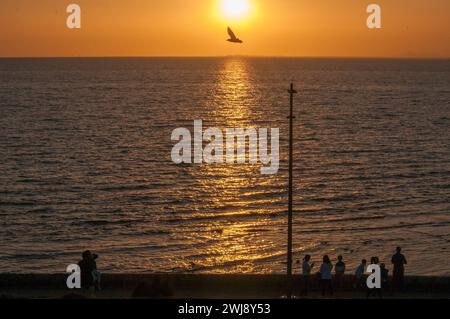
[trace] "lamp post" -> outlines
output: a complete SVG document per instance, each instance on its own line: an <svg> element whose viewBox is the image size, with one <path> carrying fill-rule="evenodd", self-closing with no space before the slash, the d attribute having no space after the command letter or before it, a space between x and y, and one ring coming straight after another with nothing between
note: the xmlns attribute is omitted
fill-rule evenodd
<svg viewBox="0 0 450 319"><path fill-rule="evenodd" d="M293 119L295 118L293 115L293 106L294 94L298 93L294 89L294 85L292 82L288 91L290 95L290 114L288 118L289 120L289 171L288 204L288 230L287 253L287 298L292 298L292 266L293 262L292 247L292 235L293 203Z"/></svg>

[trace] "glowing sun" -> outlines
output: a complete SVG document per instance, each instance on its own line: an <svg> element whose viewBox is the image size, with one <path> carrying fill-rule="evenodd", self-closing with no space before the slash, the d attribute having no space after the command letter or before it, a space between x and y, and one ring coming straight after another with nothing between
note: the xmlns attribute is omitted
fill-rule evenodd
<svg viewBox="0 0 450 319"><path fill-rule="evenodd" d="M242 19L248 17L250 12L250 4L248 0L221 0L221 11L224 18L231 19Z"/></svg>

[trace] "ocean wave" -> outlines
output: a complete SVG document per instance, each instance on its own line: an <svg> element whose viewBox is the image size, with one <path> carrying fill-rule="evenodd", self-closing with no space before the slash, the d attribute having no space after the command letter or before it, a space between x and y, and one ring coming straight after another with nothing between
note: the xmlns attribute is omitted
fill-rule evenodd
<svg viewBox="0 0 450 319"><path fill-rule="evenodd" d="M242 219L246 219L258 217L273 218L279 217L283 211L277 211L273 212L248 212L226 213L222 213L200 214L195 214L176 217L172 217L165 219L160 220L169 223L180 223L188 221L196 222L201 221L215 220L220 219L227 220L234 219L232 220Z"/></svg>
<svg viewBox="0 0 450 319"><path fill-rule="evenodd" d="M359 227L326 227L322 228L318 227L313 229L302 229L301 232L304 233L324 233L335 232L350 233L363 232L385 230L396 229L409 228L414 229L412 228L427 226L440 227L444 227L450 225L450 221L442 221L440 222L426 222L403 224L390 225L367 227L363 227L365 226Z"/></svg>

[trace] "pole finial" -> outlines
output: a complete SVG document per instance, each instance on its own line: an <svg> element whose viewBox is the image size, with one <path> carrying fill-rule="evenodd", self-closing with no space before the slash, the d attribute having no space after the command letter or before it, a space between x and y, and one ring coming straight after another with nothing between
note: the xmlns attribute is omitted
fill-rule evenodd
<svg viewBox="0 0 450 319"><path fill-rule="evenodd" d="M294 84L295 83L291 82L290 86L290 90L289 88L288 93L292 94L296 94L297 92L294 88Z"/></svg>

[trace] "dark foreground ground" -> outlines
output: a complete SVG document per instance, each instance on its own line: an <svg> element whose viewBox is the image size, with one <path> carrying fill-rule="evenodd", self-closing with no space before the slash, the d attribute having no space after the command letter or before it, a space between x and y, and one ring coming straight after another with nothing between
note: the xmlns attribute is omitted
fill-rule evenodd
<svg viewBox="0 0 450 319"><path fill-rule="evenodd" d="M96 298L100 299L111 298L133 298L133 296L141 298L168 298L191 299L265 299L282 298L286 293L286 277L281 275L214 275L180 274L104 274L102 278L102 290L98 292L78 290L69 290L66 286L66 274L45 275L39 274L32 275L0 274L0 298L29 298L38 299L61 298ZM383 298L450 298L450 277L411 277L405 277L404 291L398 292L392 292L388 289L383 289ZM354 276L346 276L340 287L335 287L335 293L332 298L340 299L359 298L366 298L367 290L353 288ZM311 277L310 292L307 297L300 296L301 276L294 276L293 280L294 294L298 298L322 298L319 282Z"/></svg>

